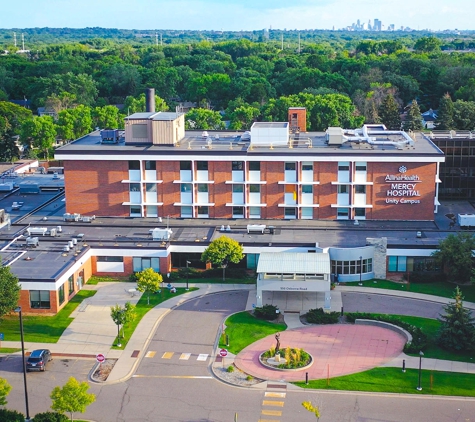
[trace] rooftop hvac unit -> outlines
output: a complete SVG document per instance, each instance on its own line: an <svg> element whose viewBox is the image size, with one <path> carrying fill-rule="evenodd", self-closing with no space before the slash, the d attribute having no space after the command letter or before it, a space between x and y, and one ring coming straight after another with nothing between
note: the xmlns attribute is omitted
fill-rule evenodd
<svg viewBox="0 0 475 422"><path fill-rule="evenodd" d="M45 236L48 230L47 228L43 227L28 227L27 230L28 235L31 236L32 234L36 235L40 235Z"/></svg>
<svg viewBox="0 0 475 422"><path fill-rule="evenodd" d="M72 214L68 213L64 213L66 214L63 214L63 220L66 221L71 222L75 222L79 221L80 217L80 214L76 213Z"/></svg>
<svg viewBox="0 0 475 422"><path fill-rule="evenodd" d="M101 133L101 143L105 144L118 143L120 138L119 130L117 129L113 129L115 130L101 130L100 135Z"/></svg>
<svg viewBox="0 0 475 422"><path fill-rule="evenodd" d="M39 241L38 237L28 237L26 240L26 245L29 247L37 247L39 245Z"/></svg>
<svg viewBox="0 0 475 422"><path fill-rule="evenodd" d="M63 248L64 253L65 252L69 252L70 250L70 249L69 245L65 245Z"/></svg>
<svg viewBox="0 0 475 422"><path fill-rule="evenodd" d="M170 239L173 232L171 229L164 229L156 228L151 230L152 238L154 241L163 240L168 240Z"/></svg>

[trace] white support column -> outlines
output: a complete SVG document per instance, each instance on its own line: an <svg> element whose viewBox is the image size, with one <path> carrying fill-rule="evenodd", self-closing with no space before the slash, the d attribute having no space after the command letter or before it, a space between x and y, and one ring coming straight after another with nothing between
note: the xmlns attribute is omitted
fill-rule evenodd
<svg viewBox="0 0 475 422"><path fill-rule="evenodd" d="M326 290L325 295L324 309L331 309L331 291L327 291Z"/></svg>

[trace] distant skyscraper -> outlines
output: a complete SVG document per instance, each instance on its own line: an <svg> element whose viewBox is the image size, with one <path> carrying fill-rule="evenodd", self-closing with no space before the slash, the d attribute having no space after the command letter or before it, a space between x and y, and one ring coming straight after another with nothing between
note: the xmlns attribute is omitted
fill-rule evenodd
<svg viewBox="0 0 475 422"><path fill-rule="evenodd" d="M376 31L381 31L382 29L382 22L380 20L375 18L374 21L373 30Z"/></svg>

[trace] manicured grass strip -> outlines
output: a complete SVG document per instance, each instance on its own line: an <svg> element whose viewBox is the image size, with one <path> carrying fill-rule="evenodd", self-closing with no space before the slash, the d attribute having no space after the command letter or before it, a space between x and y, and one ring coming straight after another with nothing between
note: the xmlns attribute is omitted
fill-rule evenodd
<svg viewBox="0 0 475 422"><path fill-rule="evenodd" d="M278 324L267 321L259 320L246 311L231 315L225 322L226 328L225 333L229 338L229 347L226 346L224 335L222 336L218 347L227 348L232 354L237 354L246 347L256 341L280 331L284 331L287 328L285 324Z"/></svg>
<svg viewBox="0 0 475 422"><path fill-rule="evenodd" d="M91 276L87 282L87 284L92 285L96 285L100 282L129 282L129 279L126 277L122 277L102 276Z"/></svg>
<svg viewBox="0 0 475 422"><path fill-rule="evenodd" d="M0 353L10 354L11 353L15 353L22 350L21 348L0 348Z"/></svg>
<svg viewBox="0 0 475 422"><path fill-rule="evenodd" d="M53 316L23 316L24 340L28 342L56 343L64 331L69 325L73 319L69 316L78 306L83 300L96 294L96 291L86 290L80 290L62 310ZM4 332L4 341L20 341L20 332L19 319L17 314L13 314L5 317L0 323L0 332Z"/></svg>
<svg viewBox="0 0 475 422"><path fill-rule="evenodd" d="M422 391L417 391L418 381L418 369L409 369L404 373L398 368L383 368L379 367L360 373L340 377L330 378L328 386L326 379L309 381L307 386L304 381L294 383L295 385L304 388L335 390L379 392L414 394L441 395L454 396L462 396L475 397L475 374L447 372L423 370L421 380Z"/></svg>
<svg viewBox="0 0 475 422"><path fill-rule="evenodd" d="M398 283L387 280L369 280L362 282L364 287L369 287L393 290L408 291L416 293L420 293L449 298L451 298L456 287L456 285L451 283L440 281L435 281L431 283ZM475 285L462 285L460 288L465 298L465 301L471 302L475 302ZM341 283L341 285L358 286L358 282L349 282L347 283Z"/></svg>
<svg viewBox="0 0 475 422"><path fill-rule="evenodd" d="M147 293L143 294L136 305L136 318L129 324L124 327L124 337L122 337L122 326L120 331L121 335L120 344L121 342L121 347L114 346L117 344L117 336L113 343L112 348L118 350L123 350L143 317L152 309L159 304L173 297L186 293L185 288L177 288L176 293L172 293L166 288L159 293L153 294L150 295L150 304L147 304ZM197 288L190 288L189 291L199 290Z"/></svg>

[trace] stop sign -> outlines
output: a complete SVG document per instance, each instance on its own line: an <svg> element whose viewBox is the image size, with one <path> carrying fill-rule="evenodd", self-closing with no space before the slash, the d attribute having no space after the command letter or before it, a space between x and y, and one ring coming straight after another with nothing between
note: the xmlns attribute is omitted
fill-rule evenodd
<svg viewBox="0 0 475 422"><path fill-rule="evenodd" d="M227 356L228 352L226 349L221 349L219 353L220 355L220 356L224 357Z"/></svg>
<svg viewBox="0 0 475 422"><path fill-rule="evenodd" d="M97 354L96 356L96 360L101 363L105 361L105 356L102 354Z"/></svg>

